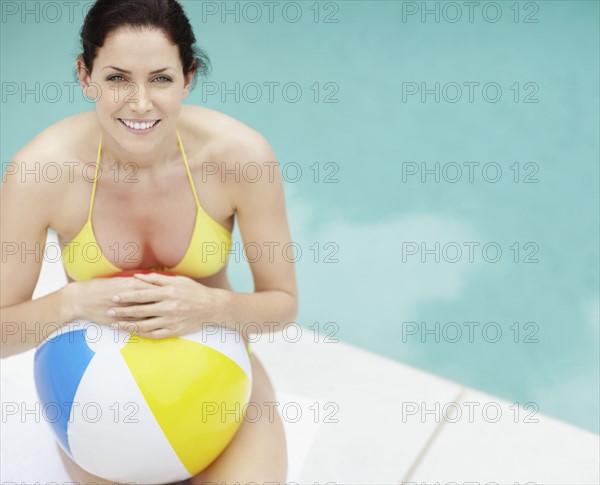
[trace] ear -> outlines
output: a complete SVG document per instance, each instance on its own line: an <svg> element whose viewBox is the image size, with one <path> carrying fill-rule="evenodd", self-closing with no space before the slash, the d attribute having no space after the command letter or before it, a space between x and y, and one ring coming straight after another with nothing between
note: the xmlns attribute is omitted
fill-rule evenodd
<svg viewBox="0 0 600 485"><path fill-rule="evenodd" d="M77 72L81 87L84 89L89 84L91 76L90 75L81 56L76 59L77 68Z"/></svg>
<svg viewBox="0 0 600 485"><path fill-rule="evenodd" d="M91 99L96 99L98 92L98 85L94 86L94 84L91 80L91 75L86 67L82 57L78 56L76 64L77 64L77 72L79 81L85 97Z"/></svg>
<svg viewBox="0 0 600 485"><path fill-rule="evenodd" d="M186 98L189 94L192 82L197 71L197 67L194 67L185 77L184 90L183 94L182 99Z"/></svg>

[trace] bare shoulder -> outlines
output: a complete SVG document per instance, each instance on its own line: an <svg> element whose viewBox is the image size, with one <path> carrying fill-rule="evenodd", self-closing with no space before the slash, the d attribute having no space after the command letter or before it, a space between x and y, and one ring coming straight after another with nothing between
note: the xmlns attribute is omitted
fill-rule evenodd
<svg viewBox="0 0 600 485"><path fill-rule="evenodd" d="M186 105L186 118L195 125L196 129L200 130L210 142L211 153L212 157L242 163L248 163L258 156L273 155L267 140L259 131L225 113L205 107L194 105Z"/></svg>
<svg viewBox="0 0 600 485"><path fill-rule="evenodd" d="M82 174L82 165L89 154L82 151L81 141L84 130L88 130L94 121L93 112L83 112L58 121L44 129L27 142L12 158L5 173L3 182L12 190L19 191L32 204L37 204L36 209L49 211L49 218L62 207L68 186L77 180L77 175Z"/></svg>
<svg viewBox="0 0 600 485"><path fill-rule="evenodd" d="M36 135L28 142L14 155L12 160L29 168L47 172L52 168L81 158L80 144L81 136L90 127L93 120L93 112L83 112L58 121L49 126ZM53 177L45 177L44 182L49 182Z"/></svg>
<svg viewBox="0 0 600 485"><path fill-rule="evenodd" d="M47 127L36 135L25 145L19 151L16 155L25 156L31 155L42 156L49 152L53 154L57 151L59 151L65 147L64 143L71 141L77 136L76 130L80 132L85 123L88 127L95 114L91 111L78 113L58 121Z"/></svg>
<svg viewBox="0 0 600 485"><path fill-rule="evenodd" d="M256 183L258 178L262 181L267 179L272 182L274 178L280 177L279 169L275 154L266 138L259 131L244 123L224 113L204 107L189 105L186 118L191 121L203 136L208 146L209 158L212 163L211 170L217 170L219 179L223 181L232 202L244 187L250 185L258 188L261 184ZM253 184L246 184L249 180Z"/></svg>

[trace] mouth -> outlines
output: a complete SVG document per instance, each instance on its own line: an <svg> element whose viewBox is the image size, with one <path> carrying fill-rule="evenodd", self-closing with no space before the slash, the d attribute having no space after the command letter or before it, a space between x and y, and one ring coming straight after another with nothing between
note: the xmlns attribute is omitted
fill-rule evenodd
<svg viewBox="0 0 600 485"><path fill-rule="evenodd" d="M146 134L151 132L155 130L157 125L160 123L161 119L155 120L149 120L145 122L136 122L119 118L118 119L120 125L130 132L136 134Z"/></svg>

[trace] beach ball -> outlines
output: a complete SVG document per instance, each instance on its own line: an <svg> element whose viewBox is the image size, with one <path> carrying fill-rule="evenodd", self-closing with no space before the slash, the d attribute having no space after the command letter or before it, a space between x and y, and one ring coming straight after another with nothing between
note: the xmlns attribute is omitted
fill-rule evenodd
<svg viewBox="0 0 600 485"><path fill-rule="evenodd" d="M240 335L213 325L195 333L159 339L148 339L84 319L80 319L66 324L48 336L36 349L34 360L34 379L43 414L61 448L81 467L90 473L111 481L141 483L152 485L184 480L202 471L226 448L244 419L252 388L252 376L249 355Z"/></svg>

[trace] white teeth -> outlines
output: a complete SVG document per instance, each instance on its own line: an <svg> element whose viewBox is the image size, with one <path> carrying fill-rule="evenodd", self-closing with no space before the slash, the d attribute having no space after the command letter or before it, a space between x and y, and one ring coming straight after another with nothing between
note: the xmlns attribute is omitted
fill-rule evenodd
<svg viewBox="0 0 600 485"><path fill-rule="evenodd" d="M131 122L126 120L122 120L125 125L131 128L138 130L144 130L148 129L152 127L156 124L158 120L153 121L144 123Z"/></svg>

